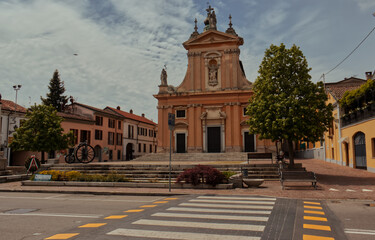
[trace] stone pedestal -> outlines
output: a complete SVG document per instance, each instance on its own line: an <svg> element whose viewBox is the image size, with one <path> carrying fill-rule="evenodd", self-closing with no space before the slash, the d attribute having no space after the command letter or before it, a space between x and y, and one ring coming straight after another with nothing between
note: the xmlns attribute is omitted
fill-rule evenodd
<svg viewBox="0 0 375 240"><path fill-rule="evenodd" d="M1 155L0 158L0 171L3 170L5 170L8 164L8 163L7 159L2 157Z"/></svg>

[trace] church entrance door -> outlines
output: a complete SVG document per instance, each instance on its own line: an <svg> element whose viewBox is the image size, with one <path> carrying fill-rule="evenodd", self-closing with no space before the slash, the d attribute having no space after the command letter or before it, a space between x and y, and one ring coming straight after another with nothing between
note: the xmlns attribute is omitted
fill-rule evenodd
<svg viewBox="0 0 375 240"><path fill-rule="evenodd" d="M185 145L185 133L176 133L176 137L177 143L176 142L177 148L177 153L184 153L186 152Z"/></svg>
<svg viewBox="0 0 375 240"><path fill-rule="evenodd" d="M254 134L249 134L249 132L244 132L244 138L245 152L255 152L255 145L254 138Z"/></svg>
<svg viewBox="0 0 375 240"><path fill-rule="evenodd" d="M219 127L207 127L207 151L210 152L221 152L221 128Z"/></svg>

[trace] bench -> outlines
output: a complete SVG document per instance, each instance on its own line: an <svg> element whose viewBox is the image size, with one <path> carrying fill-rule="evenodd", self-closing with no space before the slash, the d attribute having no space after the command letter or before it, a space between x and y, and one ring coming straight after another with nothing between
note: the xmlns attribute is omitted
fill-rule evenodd
<svg viewBox="0 0 375 240"><path fill-rule="evenodd" d="M317 184L317 181L316 176L314 172L302 171L281 171L280 180L282 187L283 190L285 188L284 183L287 182L311 182L313 187L316 189L317 189L316 182Z"/></svg>
<svg viewBox="0 0 375 240"><path fill-rule="evenodd" d="M281 174L281 172L300 172L298 171L302 172L306 172L306 168L305 167L289 168L279 168L281 167L278 168L279 174L280 176Z"/></svg>
<svg viewBox="0 0 375 240"><path fill-rule="evenodd" d="M250 152L252 153L248 153L247 159L248 164L249 164L249 160L254 159L270 159L273 164L272 157L272 153L266 153Z"/></svg>

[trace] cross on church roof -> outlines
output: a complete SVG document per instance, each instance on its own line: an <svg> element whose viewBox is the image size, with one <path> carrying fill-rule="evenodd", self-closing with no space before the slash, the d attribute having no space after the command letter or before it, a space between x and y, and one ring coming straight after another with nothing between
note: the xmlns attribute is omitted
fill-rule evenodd
<svg viewBox="0 0 375 240"><path fill-rule="evenodd" d="M205 10L210 14L211 14L211 11L215 9L211 7L211 5L208 6L210 7Z"/></svg>

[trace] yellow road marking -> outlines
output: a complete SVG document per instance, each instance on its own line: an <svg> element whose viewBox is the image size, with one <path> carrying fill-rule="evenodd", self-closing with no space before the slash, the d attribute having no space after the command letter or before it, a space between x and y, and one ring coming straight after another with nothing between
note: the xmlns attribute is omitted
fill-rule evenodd
<svg viewBox="0 0 375 240"><path fill-rule="evenodd" d="M166 198L163 200L175 200L179 198L177 198Z"/></svg>
<svg viewBox="0 0 375 240"><path fill-rule="evenodd" d="M141 208L150 208L158 206L156 205L143 205L145 206L141 206Z"/></svg>
<svg viewBox="0 0 375 240"><path fill-rule="evenodd" d="M88 223L90 224L86 224L79 227L80 228L94 228L103 226L107 224L108 223Z"/></svg>
<svg viewBox="0 0 375 240"><path fill-rule="evenodd" d="M168 203L168 201L156 201L158 202L154 202L154 204Z"/></svg>
<svg viewBox="0 0 375 240"><path fill-rule="evenodd" d="M330 226L319 225L307 224L303 224L303 228L318 230L331 231L331 230Z"/></svg>
<svg viewBox="0 0 375 240"><path fill-rule="evenodd" d="M304 220L308 220L319 221L325 221L326 223L327 219L327 218L318 217L308 216L304 216Z"/></svg>
<svg viewBox="0 0 375 240"><path fill-rule="evenodd" d="M129 215L111 215L113 216L109 216L103 219L121 219L126 217Z"/></svg>
<svg viewBox="0 0 375 240"><path fill-rule="evenodd" d="M325 237L310 235L303 235L303 240L336 240L333 238L329 237Z"/></svg>
<svg viewBox="0 0 375 240"><path fill-rule="evenodd" d="M312 206L306 206L305 204L304 208L311 209L317 209L322 210L322 207Z"/></svg>
<svg viewBox="0 0 375 240"><path fill-rule="evenodd" d="M304 213L315 214L321 215L325 215L325 213L321 211L316 211L304 210Z"/></svg>
<svg viewBox="0 0 375 240"><path fill-rule="evenodd" d="M48 238L45 239L54 239L52 240L61 239L68 239L75 236L79 235L79 233L69 233L65 234L57 234L52 236Z"/></svg>
<svg viewBox="0 0 375 240"><path fill-rule="evenodd" d="M132 209L134 210L129 210L123 212L141 212L145 210L143 209Z"/></svg>
<svg viewBox="0 0 375 240"><path fill-rule="evenodd" d="M320 203L316 202L314 202L304 201L304 204L308 204L317 205L322 205Z"/></svg>

